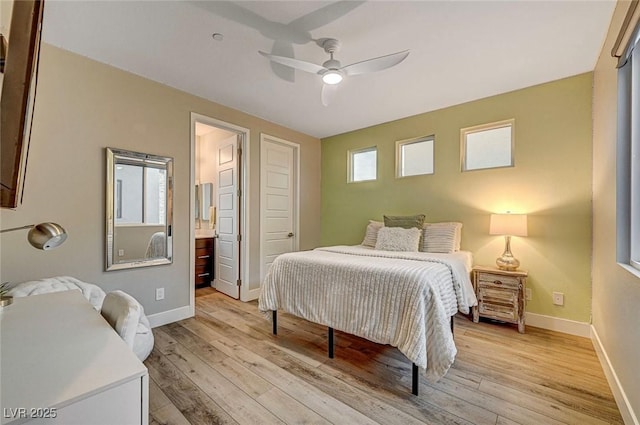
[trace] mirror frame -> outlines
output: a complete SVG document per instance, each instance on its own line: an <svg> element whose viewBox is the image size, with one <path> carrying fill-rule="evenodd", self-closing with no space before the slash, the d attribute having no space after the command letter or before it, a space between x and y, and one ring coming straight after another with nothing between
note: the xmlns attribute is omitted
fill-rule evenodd
<svg viewBox="0 0 640 425"><path fill-rule="evenodd" d="M168 264L173 262L172 250L173 226L173 158L113 148L106 148L107 159L106 182L106 205L105 260L105 271L110 271ZM165 225L166 243L166 256L162 258L139 259L114 263L113 243L115 231L114 209L115 203L114 194L115 166L122 163L127 164L152 164L157 168L158 164L163 164L166 171L166 221Z"/></svg>

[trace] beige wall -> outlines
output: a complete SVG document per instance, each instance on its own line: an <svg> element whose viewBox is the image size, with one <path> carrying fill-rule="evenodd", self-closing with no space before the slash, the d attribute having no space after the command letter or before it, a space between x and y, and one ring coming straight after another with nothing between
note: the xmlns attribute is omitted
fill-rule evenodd
<svg viewBox="0 0 640 425"><path fill-rule="evenodd" d="M427 113L328 138L322 140L322 245L361 243L368 219L382 219L383 215L426 213L428 221L463 221L462 248L473 252L476 264L493 265L505 246L503 238L488 235L490 213L510 211L529 213L529 238L513 238L512 251L530 273L528 284L534 296L527 306L528 312L585 322L590 322L591 290L591 203L592 73L581 75ZM515 118L515 167L465 172L460 172L460 128ZM435 174L395 179L395 141L435 134ZM347 184L347 150L375 145L378 149L378 181ZM552 291L565 293L565 307L552 305Z"/></svg>
<svg viewBox="0 0 640 425"><path fill-rule="evenodd" d="M105 290L123 289L139 299L149 314L165 311L189 305L190 195L190 113L194 112L251 129L249 186L251 275L248 284L259 280L259 140L261 131L301 144L301 184L301 249L317 246L319 240L320 200L320 140L220 105L45 44L42 49L41 66L23 204L16 210L0 210L1 227L5 228L46 221L55 221L67 229L69 237L64 245L50 252L37 251L27 244L25 231L2 234L0 241L0 280L16 282L58 275L69 275L98 284ZM173 157L175 161L174 222L174 264L129 270L104 272L105 147L113 147ZM165 287L165 300L156 302L153 295L156 287Z"/></svg>
<svg viewBox="0 0 640 425"><path fill-rule="evenodd" d="M593 199L593 325L632 408L636 415L640 414L640 331L639 323L640 287L640 278L625 270L616 263L616 138L617 80L616 61L610 53L628 6L629 2L619 2L615 10L605 45L603 47L594 74Z"/></svg>

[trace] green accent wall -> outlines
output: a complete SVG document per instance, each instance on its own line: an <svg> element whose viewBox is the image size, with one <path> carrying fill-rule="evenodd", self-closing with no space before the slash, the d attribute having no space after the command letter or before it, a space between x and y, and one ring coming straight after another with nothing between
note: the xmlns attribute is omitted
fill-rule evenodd
<svg viewBox="0 0 640 425"><path fill-rule="evenodd" d="M527 305L528 312L585 322L590 322L591 304L592 175L592 88L593 76L592 72L450 107L331 137L322 140L322 210L321 245L360 244L369 219L381 220L383 215L426 214L427 222L458 221L463 222L462 249L473 252L475 265L493 265L504 249L504 237L488 235L490 214L509 211L528 214L528 237L513 237L511 247L515 257L521 261L521 269L529 271L528 287L532 289L532 299ZM514 167L460 172L460 129L513 118L515 122ZM435 174L396 179L395 174L395 141L435 134ZM378 146L378 177L375 182L346 183L348 150ZM565 293L565 306L552 305L553 291Z"/></svg>

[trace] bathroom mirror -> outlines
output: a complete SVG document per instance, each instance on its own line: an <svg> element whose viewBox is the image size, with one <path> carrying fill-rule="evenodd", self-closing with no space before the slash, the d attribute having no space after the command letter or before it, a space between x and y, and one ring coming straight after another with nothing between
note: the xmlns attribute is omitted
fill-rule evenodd
<svg viewBox="0 0 640 425"><path fill-rule="evenodd" d="M195 186L195 225L196 229L207 228L212 228L212 224L213 196L213 183L202 183Z"/></svg>
<svg viewBox="0 0 640 425"><path fill-rule="evenodd" d="M200 190L199 185L195 185L195 189L194 206L195 216L196 228L200 228L200 193L199 195Z"/></svg>
<svg viewBox="0 0 640 425"><path fill-rule="evenodd" d="M107 148L106 213L106 271L167 264L172 263L172 202L173 158L111 148Z"/></svg>
<svg viewBox="0 0 640 425"><path fill-rule="evenodd" d="M199 185L200 189L200 197L201 213L201 217L203 221L209 221L211 218L211 209L213 197L213 183L203 183Z"/></svg>

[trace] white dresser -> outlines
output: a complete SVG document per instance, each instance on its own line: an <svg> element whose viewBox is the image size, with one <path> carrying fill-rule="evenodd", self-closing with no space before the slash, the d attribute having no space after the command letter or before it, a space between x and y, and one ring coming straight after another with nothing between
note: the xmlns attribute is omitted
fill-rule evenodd
<svg viewBox="0 0 640 425"><path fill-rule="evenodd" d="M148 424L148 370L118 335L82 295L78 290L15 298L13 304L0 310L0 424L61 425L109 425Z"/></svg>

